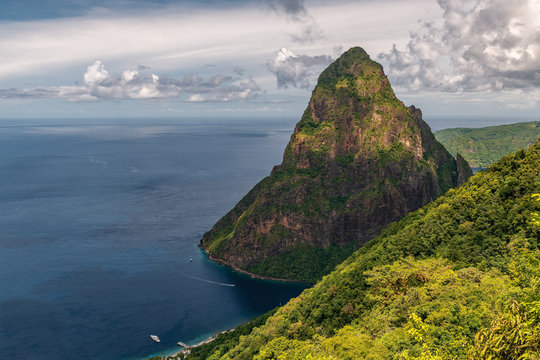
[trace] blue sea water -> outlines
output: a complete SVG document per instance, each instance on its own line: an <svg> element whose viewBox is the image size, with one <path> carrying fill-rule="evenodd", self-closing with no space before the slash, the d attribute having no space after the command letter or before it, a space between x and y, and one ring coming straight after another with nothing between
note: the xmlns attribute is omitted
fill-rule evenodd
<svg viewBox="0 0 540 360"><path fill-rule="evenodd" d="M197 246L201 236L276 164L281 162L282 153L294 125L294 120L117 120L0 120L0 353L2 358L25 359L92 359L99 360L136 359L175 348L178 341L193 343L222 330L232 327L283 303L303 290L303 285L256 280L209 261ZM150 339L149 334L156 334L162 339L159 345Z"/></svg>

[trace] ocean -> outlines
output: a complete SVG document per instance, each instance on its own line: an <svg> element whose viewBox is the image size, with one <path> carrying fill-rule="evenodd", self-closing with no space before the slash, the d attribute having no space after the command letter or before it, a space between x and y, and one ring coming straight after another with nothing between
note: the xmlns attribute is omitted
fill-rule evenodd
<svg viewBox="0 0 540 360"><path fill-rule="evenodd" d="M36 120L0 120L0 354L7 359L78 359L111 360L138 359L174 350L178 341L193 344L217 332L233 327L286 302L304 289L304 285L252 279L208 260L197 245L202 235L281 160L282 153L294 126L295 119L240 120L236 119L191 120L119 119L85 120ZM158 344L150 339L151 334L158 335L162 341Z"/></svg>

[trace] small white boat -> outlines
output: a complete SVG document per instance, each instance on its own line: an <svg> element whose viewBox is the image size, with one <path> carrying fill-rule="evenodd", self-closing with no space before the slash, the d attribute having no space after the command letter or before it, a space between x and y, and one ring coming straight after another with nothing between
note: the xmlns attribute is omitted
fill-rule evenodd
<svg viewBox="0 0 540 360"><path fill-rule="evenodd" d="M154 341L159 343L160 341L159 337L156 335L150 335L150 336Z"/></svg>
<svg viewBox="0 0 540 360"><path fill-rule="evenodd" d="M193 259L192 258L188 261L193 262Z"/></svg>

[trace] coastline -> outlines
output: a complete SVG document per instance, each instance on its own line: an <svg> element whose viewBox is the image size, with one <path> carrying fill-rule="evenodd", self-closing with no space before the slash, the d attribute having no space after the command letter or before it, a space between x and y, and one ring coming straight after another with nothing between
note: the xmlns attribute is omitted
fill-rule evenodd
<svg viewBox="0 0 540 360"><path fill-rule="evenodd" d="M205 339L193 345L183 344L187 347L183 347L178 341L177 345L184 348L181 350L170 350L171 352L167 354L160 355L150 356L144 358L144 360L169 360L167 359L176 360L180 355L186 356L190 354L191 350L200 346L204 345L213 341L220 335L226 333L234 331L236 327L229 329L216 333Z"/></svg>
<svg viewBox="0 0 540 360"><path fill-rule="evenodd" d="M188 347L185 347L181 350L175 349L171 349L164 353L159 354L157 353L146 357L140 360L173 360L182 359L190 354L193 349L212 342L212 341L216 340L219 335L234 331L237 327L250 322L250 320L246 321L246 322L236 326L216 333L192 345L184 344ZM283 283L293 283L311 286L314 284L298 280L278 278L271 277L254 274L237 267L211 255L199 244L197 245L205 257L209 260L244 275L248 275L250 278ZM180 346L181 341L177 342L178 346Z"/></svg>
<svg viewBox="0 0 540 360"><path fill-rule="evenodd" d="M203 247L199 243L200 248L208 258L210 260L215 262L219 264L230 268L237 272L250 276L251 278L265 280L276 281L280 282L297 283L311 286L314 284L300 280L290 279L278 278L266 276L255 274L240 268L221 259L217 258L212 255Z"/></svg>
<svg viewBox="0 0 540 360"><path fill-rule="evenodd" d="M215 340L219 335L224 334L228 332L234 331L237 328L235 327L233 328L216 333L208 338L194 345L188 345L188 348L184 348L184 351L188 349L192 349L211 342Z"/></svg>
<svg viewBox="0 0 540 360"><path fill-rule="evenodd" d="M185 348L181 351L175 354L174 356L178 356L180 354L189 355L189 354L193 348L196 348L203 345L211 342L215 340L219 335L234 331L237 328L233 328L219 332L200 342L194 345L188 345L188 347L183 347Z"/></svg>

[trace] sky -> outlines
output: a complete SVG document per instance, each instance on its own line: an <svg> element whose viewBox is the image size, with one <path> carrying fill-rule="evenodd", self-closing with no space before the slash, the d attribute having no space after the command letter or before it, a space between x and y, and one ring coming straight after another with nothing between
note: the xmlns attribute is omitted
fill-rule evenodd
<svg viewBox="0 0 540 360"><path fill-rule="evenodd" d="M300 117L321 71L351 46L361 46L377 61L382 64L398 97L407 105L414 104L423 110L424 118L439 119L460 118L474 126L484 125L486 117L505 122L538 120L540 105L540 0L334 0L218 0L196 1L173 0L0 0L0 119L30 118L183 117Z"/></svg>

